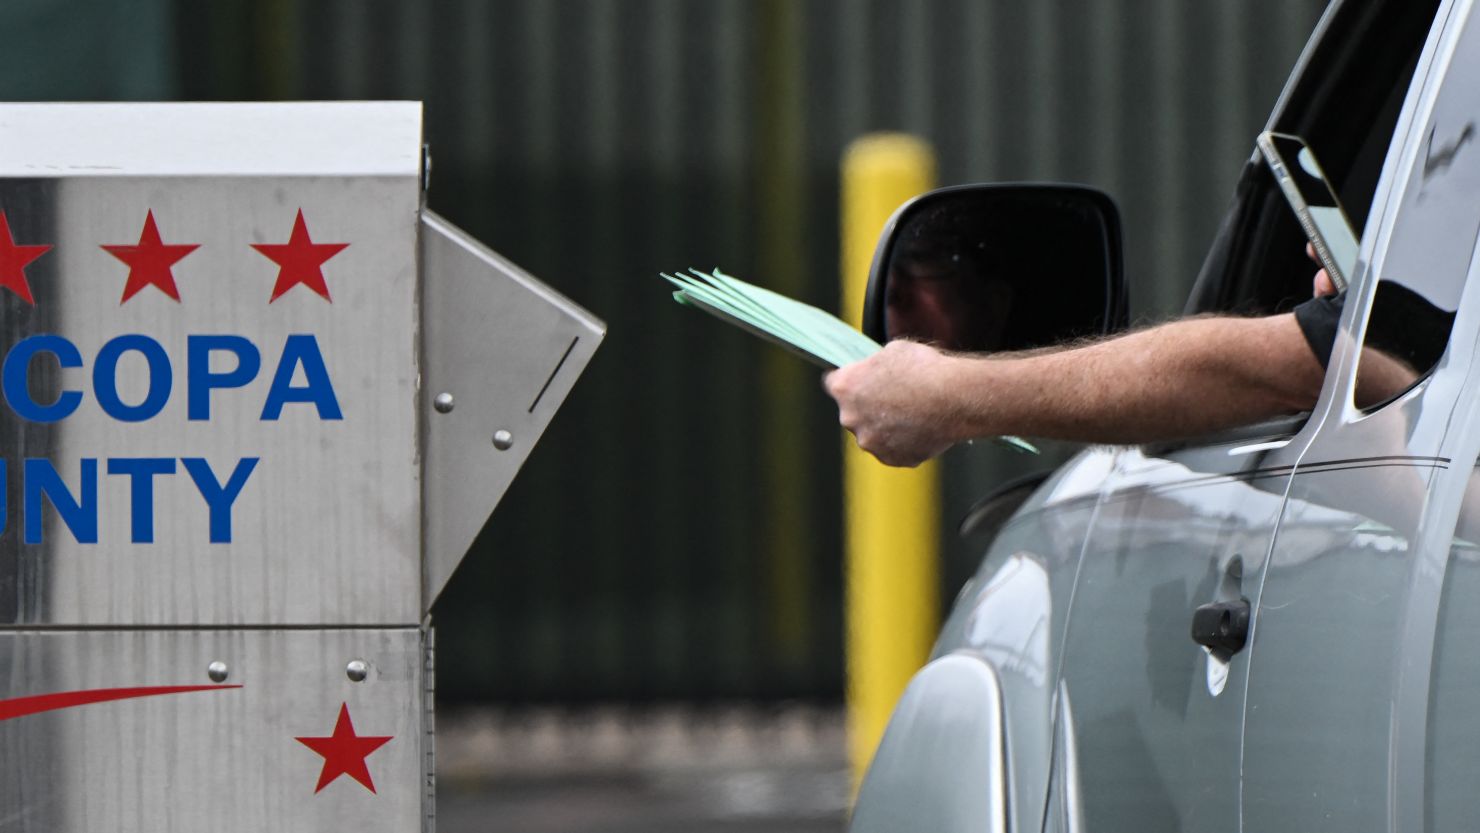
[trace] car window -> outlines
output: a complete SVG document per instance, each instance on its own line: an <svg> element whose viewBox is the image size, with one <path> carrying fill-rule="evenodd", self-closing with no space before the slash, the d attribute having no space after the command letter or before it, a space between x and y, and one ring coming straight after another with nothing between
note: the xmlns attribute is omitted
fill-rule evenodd
<svg viewBox="0 0 1480 833"><path fill-rule="evenodd" d="M1354 399L1359 408L1371 410L1401 394L1432 371L1442 358L1474 252L1480 220L1480 149L1474 149L1480 107L1480 21L1472 16L1459 34L1431 109L1418 126L1417 135L1425 137L1410 171L1395 193L1398 205L1388 245L1377 265L1378 282L1365 330L1363 350L1359 357Z"/></svg>
<svg viewBox="0 0 1480 833"><path fill-rule="evenodd" d="M1303 137L1321 161L1359 235L1363 233L1375 189L1401 107L1440 0L1361 2L1346 0L1331 14L1317 48L1306 58L1305 69L1288 93L1269 128ZM1271 174L1255 153L1240 180L1233 205L1218 234L1190 298L1187 312L1257 314L1284 312L1311 298L1315 268L1304 253L1305 237Z"/></svg>

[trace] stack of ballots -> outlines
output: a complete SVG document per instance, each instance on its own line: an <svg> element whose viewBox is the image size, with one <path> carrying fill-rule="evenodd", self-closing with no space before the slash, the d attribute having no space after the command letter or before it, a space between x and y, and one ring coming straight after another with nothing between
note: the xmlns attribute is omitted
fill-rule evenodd
<svg viewBox="0 0 1480 833"><path fill-rule="evenodd" d="M707 274L691 268L688 273L660 274L677 288L672 295L679 303L697 308L775 344L827 370L867 358L882 349L878 343L836 317L820 309L730 276L716 269ZM999 443L1026 453L1039 453L1035 446L1017 437L997 437Z"/></svg>

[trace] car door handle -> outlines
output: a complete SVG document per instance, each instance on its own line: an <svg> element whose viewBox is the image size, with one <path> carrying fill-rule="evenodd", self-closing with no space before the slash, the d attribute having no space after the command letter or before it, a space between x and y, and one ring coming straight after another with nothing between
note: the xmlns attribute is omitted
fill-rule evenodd
<svg viewBox="0 0 1480 833"><path fill-rule="evenodd" d="M1195 642L1226 658L1238 652L1245 646L1248 636L1250 616L1250 606L1248 600L1240 599L1235 601L1219 602L1202 605L1196 609L1192 620L1191 635Z"/></svg>

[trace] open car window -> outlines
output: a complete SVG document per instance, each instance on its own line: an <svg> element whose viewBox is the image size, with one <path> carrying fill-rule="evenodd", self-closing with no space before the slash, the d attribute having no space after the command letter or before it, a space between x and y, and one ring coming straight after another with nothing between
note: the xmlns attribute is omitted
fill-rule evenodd
<svg viewBox="0 0 1480 833"><path fill-rule="evenodd" d="M1376 186L1401 108L1440 0L1381 2L1345 0L1325 19L1318 46L1307 56L1300 77L1286 95L1269 129L1302 136L1320 159L1358 234L1363 234ZM1218 233L1189 300L1188 313L1270 314L1289 310L1311 297L1314 266L1304 253L1305 236L1263 160L1254 151L1238 183L1235 200Z"/></svg>
<svg viewBox="0 0 1480 833"><path fill-rule="evenodd" d="M1364 236L1372 202L1398 119L1441 0L1337 0L1319 26L1313 48L1303 55L1297 78L1285 92L1267 129L1301 136L1319 159L1358 236ZM1312 298L1315 265L1305 254L1306 236L1250 135L1250 157L1238 182L1234 197L1191 292L1186 310L1187 314L1267 315L1288 312ZM1309 414L1300 414L1258 425L1182 441L1152 450L1160 453L1183 447L1250 441L1251 436L1271 440L1293 436L1304 424Z"/></svg>

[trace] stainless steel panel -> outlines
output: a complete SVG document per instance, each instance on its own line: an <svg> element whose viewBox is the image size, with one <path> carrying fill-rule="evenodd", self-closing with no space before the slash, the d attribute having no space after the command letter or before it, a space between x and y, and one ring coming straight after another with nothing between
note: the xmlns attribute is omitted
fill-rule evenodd
<svg viewBox="0 0 1480 833"><path fill-rule="evenodd" d="M416 176L422 168L421 102L301 102L293 103L0 104L0 177L196 176L211 175L266 176Z"/></svg>
<svg viewBox="0 0 1480 833"><path fill-rule="evenodd" d="M421 207L419 106L345 105L0 108L0 138L16 143L0 165L0 556L0 802L0 831L431 829L431 637L419 627L432 601L596 348L603 325ZM423 522L423 464L435 479L427 494L442 504ZM15 244L38 246L20 266L8 255Z"/></svg>
<svg viewBox="0 0 1480 833"><path fill-rule="evenodd" d="M417 629L318 631L64 631L0 633L0 788L0 830L22 833L79 833L87 831L262 833L266 831L421 830L424 772L423 633ZM214 660L230 669L224 686L186 693L150 694L20 715L16 698L52 695L64 706L66 693L128 687L216 686L206 671ZM332 738L343 706L355 735L329 747L352 772L361 764L373 791L350 774L339 774L316 792L328 760L297 738ZM365 662L369 673L363 682L351 682L345 668L353 659ZM366 738L390 738L380 745Z"/></svg>
<svg viewBox="0 0 1480 833"><path fill-rule="evenodd" d="M34 308L9 291L0 293L7 314L32 316L19 328L0 334L0 350L12 350L25 336L50 332L77 348L81 366L68 368L45 356L32 362L33 398L47 404L63 390L81 394L76 412L48 425L27 419L13 407L0 409L0 432L25 439L25 449L6 450L12 489L24 490L21 454L46 457L74 497L84 491L87 468L96 466L96 544L45 505L41 544L23 543L24 511L12 517L0 544L13 556L0 564L15 598L6 621L17 624L81 625L418 624L420 487L416 427L416 238L420 188L415 175L396 178L216 178L82 177L43 182L0 178L0 201L17 241L54 246L27 268ZM150 215L163 242L199 246L170 267L179 301L152 285L121 302L131 269L100 246L136 243ZM314 244L348 244L319 266L329 297L302 283L273 300L281 269L253 245L287 243L300 216ZM183 460L205 459L221 484L246 459L257 458L230 512L230 533L213 525L202 493ZM175 471L153 478L153 542L141 543L130 477L108 474L109 459L158 457ZM240 353L260 355L260 367L243 384L207 390L205 371L229 376L243 359L226 349L190 358L191 341L222 336L235 340ZM160 346L161 366L152 370L139 351L124 353L111 374L99 351L129 333ZM105 409L100 391L115 383L120 402L132 407L166 391L165 366L171 379L160 411L137 422L121 419L118 405ZM290 387L316 390L319 402L287 402L276 415L266 405ZM310 377L320 357L324 375Z"/></svg>
<svg viewBox="0 0 1480 833"><path fill-rule="evenodd" d="M424 271L423 406L425 433L425 609L432 604L602 340L604 324L434 214L427 212L422 219L422 259Z"/></svg>

